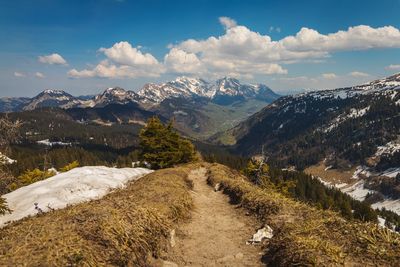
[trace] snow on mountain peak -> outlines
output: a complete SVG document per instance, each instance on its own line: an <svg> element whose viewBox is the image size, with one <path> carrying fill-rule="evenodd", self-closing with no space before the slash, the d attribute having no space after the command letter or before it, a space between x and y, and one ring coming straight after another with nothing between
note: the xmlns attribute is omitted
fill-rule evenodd
<svg viewBox="0 0 400 267"><path fill-rule="evenodd" d="M41 94L59 95L69 95L69 94L62 90L54 89L47 89L43 91L42 92Z"/></svg>
<svg viewBox="0 0 400 267"><path fill-rule="evenodd" d="M89 102L89 106L104 106L108 104L122 104L133 103L131 102L137 103L140 97L136 93L132 91L128 91L122 88L118 87L111 87L106 89L103 93L96 96L94 100L90 103Z"/></svg>
<svg viewBox="0 0 400 267"><path fill-rule="evenodd" d="M226 77L217 80L211 83L199 78L193 78L184 76L180 76L174 80L160 85L154 84L147 84L137 93L141 96L149 103L159 103L167 98L176 97L192 97L194 96L212 99L217 96L227 95L228 96L235 96L254 97L258 96L260 89L263 88L263 94L273 93L266 85L253 85L241 84L239 80L230 77ZM273 97L277 96L275 93Z"/></svg>

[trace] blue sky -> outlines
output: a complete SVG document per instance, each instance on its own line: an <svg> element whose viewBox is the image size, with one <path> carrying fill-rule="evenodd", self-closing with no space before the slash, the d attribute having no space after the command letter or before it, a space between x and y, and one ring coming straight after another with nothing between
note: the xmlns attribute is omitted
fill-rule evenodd
<svg viewBox="0 0 400 267"><path fill-rule="evenodd" d="M97 93L109 86L121 86L135 91L148 82L163 82L181 75L198 76L210 80L225 76L232 76L247 82L263 82L279 92L294 92L300 88L331 88L357 84L395 73L400 71L400 0L366 1L221 1L171 1L135 1L131 0L63 1L52 0L22 1L0 1L0 96L32 96L47 88L63 89L75 95Z"/></svg>

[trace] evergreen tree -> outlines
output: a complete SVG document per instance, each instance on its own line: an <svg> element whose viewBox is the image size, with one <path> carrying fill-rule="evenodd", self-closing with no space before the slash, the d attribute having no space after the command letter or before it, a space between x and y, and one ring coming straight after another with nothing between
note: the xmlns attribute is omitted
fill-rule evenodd
<svg viewBox="0 0 400 267"><path fill-rule="evenodd" d="M172 126L172 121L167 126L163 125L157 117L154 117L149 119L146 126L140 131L140 146L141 148L140 159L150 164L152 168L157 169L170 167L176 164L189 162L194 160L195 156L195 149L191 142L183 138L177 133L175 131Z"/></svg>
<svg viewBox="0 0 400 267"><path fill-rule="evenodd" d="M11 211L7 206L7 205L6 201L2 198L0 198L0 215L3 215L8 212L12 212Z"/></svg>

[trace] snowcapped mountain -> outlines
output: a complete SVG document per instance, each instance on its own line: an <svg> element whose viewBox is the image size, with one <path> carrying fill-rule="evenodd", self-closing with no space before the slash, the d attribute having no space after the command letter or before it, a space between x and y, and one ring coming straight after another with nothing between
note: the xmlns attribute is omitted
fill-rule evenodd
<svg viewBox="0 0 400 267"><path fill-rule="evenodd" d="M373 91L389 89L399 89L400 87L400 73L398 73L391 76L373 81L365 84L353 87L355 89L360 89L368 91Z"/></svg>
<svg viewBox="0 0 400 267"><path fill-rule="evenodd" d="M45 90L32 99L21 108L24 110L31 110L42 107L53 107L70 108L78 106L81 104L81 100L61 90L53 90L47 89L49 90Z"/></svg>
<svg viewBox="0 0 400 267"><path fill-rule="evenodd" d="M94 99L88 102L86 102L86 105L88 105L92 107L103 107L110 104L121 104L136 103L140 102L141 98L138 94L132 91L126 91L125 89L118 87L114 87L116 88L110 88L106 89L102 94L96 95Z"/></svg>
<svg viewBox="0 0 400 267"><path fill-rule="evenodd" d="M174 80L162 84L149 83L144 85L137 93L133 91L129 91L119 87L107 88L104 92L92 97L75 97L61 90L45 90L33 98L0 98L0 111L5 112L27 110L31 110L42 107L59 107L65 109L79 107L103 107L110 104L121 104L136 103L146 108L159 104L166 99L175 98L182 98L189 99L204 98L215 103L224 105L250 98L264 101L268 103L280 97L265 85L261 84L256 85L242 84L236 79L226 77L211 83L199 78L179 77Z"/></svg>
<svg viewBox="0 0 400 267"><path fill-rule="evenodd" d="M258 155L262 153L279 165L285 168L293 166L298 169L305 169L313 175L333 184L356 199L363 200L370 197L369 201L375 205L381 205L400 214L400 180L393 178L400 174L400 135L399 131L400 123L400 73L387 78L381 79L365 84L352 87L308 92L295 95L282 97L227 131L214 136L209 140L227 145L232 145L231 150L246 156Z"/></svg>
<svg viewBox="0 0 400 267"><path fill-rule="evenodd" d="M184 98L199 97L208 97L208 98L213 96L209 89L209 84L205 81L201 79L184 77L178 77L176 80L161 84L155 84L153 83L147 84L137 93L144 98L144 102L156 104L161 102L169 98L176 98L180 97Z"/></svg>
<svg viewBox="0 0 400 267"><path fill-rule="evenodd" d="M368 117L368 114L375 111L374 106L380 103L385 103L395 109L400 106L400 73L389 77L377 80L361 85L351 87L325 90L312 91L299 94L282 97L234 128L230 131L236 136L236 140L244 142L244 141L253 129L260 128L265 128L264 132L258 132L258 134L267 134L279 135L279 133L284 133L291 132L290 136L295 136L310 128L317 127L313 130L320 132L328 133L334 128L348 121ZM254 149L260 149L260 145L252 146L245 145L250 151ZM262 139L255 139L249 137L248 141L253 142L257 140L262 143Z"/></svg>
<svg viewBox="0 0 400 267"><path fill-rule="evenodd" d="M241 84L239 80L227 77L217 80L211 83L199 78L179 77L176 80L161 84L147 84L137 93L144 98L147 103L159 103L168 98L172 98L181 97L185 98L200 97L221 102L221 97L230 98L230 103L236 100L240 100L246 98L256 98L262 100L276 100L279 96L266 86L261 84L255 85L245 84Z"/></svg>

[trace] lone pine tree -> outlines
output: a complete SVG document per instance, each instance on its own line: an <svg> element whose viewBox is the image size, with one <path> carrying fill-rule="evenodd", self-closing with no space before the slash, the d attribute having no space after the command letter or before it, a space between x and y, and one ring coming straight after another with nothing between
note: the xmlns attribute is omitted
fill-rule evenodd
<svg viewBox="0 0 400 267"><path fill-rule="evenodd" d="M177 164L193 161L195 157L195 150L193 144L188 140L182 137L174 130L171 122L165 125L156 117L154 117L149 119L146 126L140 131L140 146L141 148L140 159L150 164L153 169L158 169L170 167Z"/></svg>

